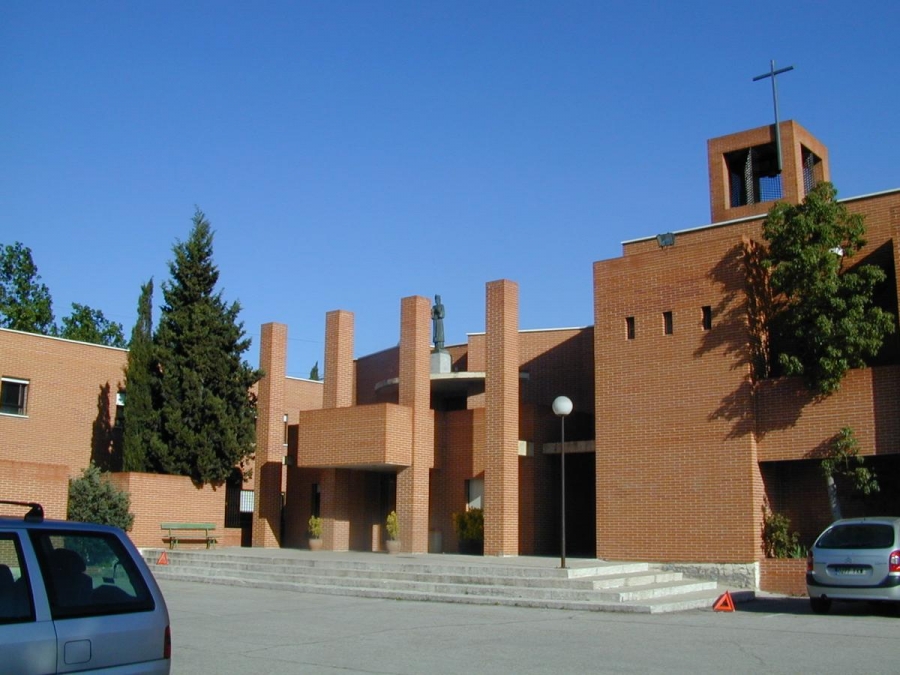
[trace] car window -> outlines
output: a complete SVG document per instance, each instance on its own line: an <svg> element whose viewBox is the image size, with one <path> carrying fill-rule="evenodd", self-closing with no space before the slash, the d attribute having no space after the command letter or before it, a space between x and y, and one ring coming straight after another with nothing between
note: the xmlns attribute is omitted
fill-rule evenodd
<svg viewBox="0 0 900 675"><path fill-rule="evenodd" d="M889 548L894 545L894 528L889 524L863 523L855 524L836 525L824 533L816 544L816 548L835 549L878 549Z"/></svg>
<svg viewBox="0 0 900 675"><path fill-rule="evenodd" d="M116 536L110 533L32 530L29 534L38 557L46 587L53 619L114 614L153 610L155 604L139 570L128 552Z"/></svg>
<svg viewBox="0 0 900 675"><path fill-rule="evenodd" d="M17 536L11 533L0 533L0 624L17 623L26 622L35 620L29 581L27 575L19 542Z"/></svg>

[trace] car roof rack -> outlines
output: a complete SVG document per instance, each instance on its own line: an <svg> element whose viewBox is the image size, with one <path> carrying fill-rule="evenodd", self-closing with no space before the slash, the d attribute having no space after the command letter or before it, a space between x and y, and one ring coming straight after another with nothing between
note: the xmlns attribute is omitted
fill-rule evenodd
<svg viewBox="0 0 900 675"><path fill-rule="evenodd" d="M4 500L0 500L0 504L14 505L19 506L28 507L31 509L24 515L24 522L43 522L44 518L44 512L41 504L34 502L25 502Z"/></svg>

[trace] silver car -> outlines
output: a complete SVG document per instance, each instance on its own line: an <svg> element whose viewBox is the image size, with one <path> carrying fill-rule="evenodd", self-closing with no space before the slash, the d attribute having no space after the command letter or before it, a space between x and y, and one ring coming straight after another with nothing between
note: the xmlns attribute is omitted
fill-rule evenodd
<svg viewBox="0 0 900 675"><path fill-rule="evenodd" d="M810 550L808 556L806 582L812 610L817 613L828 613L832 600L858 600L900 602L900 518L880 517L847 519L836 521L820 535Z"/></svg>
<svg viewBox="0 0 900 675"><path fill-rule="evenodd" d="M25 517L0 518L0 671L25 675L50 673L169 674L171 661L171 637L167 607L155 580L129 538L119 528L83 523L44 520L40 505L28 504L31 509Z"/></svg>

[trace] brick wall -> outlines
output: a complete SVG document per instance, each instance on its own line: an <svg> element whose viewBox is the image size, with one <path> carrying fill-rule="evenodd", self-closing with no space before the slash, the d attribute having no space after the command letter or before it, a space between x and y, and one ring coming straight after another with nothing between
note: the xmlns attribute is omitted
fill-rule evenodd
<svg viewBox="0 0 900 675"><path fill-rule="evenodd" d="M761 382L758 391L758 417L759 457L761 461L804 459L819 456L843 426L853 427L862 455L900 453L900 366L883 366L849 371L837 392L823 399L816 399L805 389L800 378L783 378Z"/></svg>
<svg viewBox="0 0 900 675"><path fill-rule="evenodd" d="M357 404L362 405L385 402L398 403L398 386L376 390L376 385L386 380L399 377L399 347L393 347L358 359L356 369Z"/></svg>
<svg viewBox="0 0 900 675"><path fill-rule="evenodd" d="M805 583L806 563L804 559L764 559L760 560L760 589L768 592L796 596L806 596L807 592Z"/></svg>
<svg viewBox="0 0 900 675"><path fill-rule="evenodd" d="M0 329L0 375L29 381L28 388L27 417L0 415L0 458L11 461L32 462L67 466L70 477L76 477L93 457L102 467L110 462L116 432L113 428L118 390L124 386L124 373L127 357L125 350Z"/></svg>
<svg viewBox="0 0 900 675"><path fill-rule="evenodd" d="M225 536L224 519L225 487L195 486L188 477L130 472L110 474L109 479L118 489L128 493L131 500L131 510L135 515L134 524L129 536L138 547L158 547L168 545L163 539L166 533L160 529L161 522L213 522L216 526L216 532L220 539L220 545L234 545L234 541L222 541ZM204 542L194 544L186 543L178 547L206 547Z"/></svg>
<svg viewBox="0 0 900 675"><path fill-rule="evenodd" d="M452 514L463 512L466 507L465 480L483 476L482 452L478 451L476 461L476 448L483 447L483 427L483 410L463 410L459 411L436 412L436 434L443 435L437 446L439 455L436 462L440 467L433 472L431 496L431 529L441 531L443 552L457 552L458 543L452 523ZM476 417L482 420L482 424L476 424Z"/></svg>
<svg viewBox="0 0 900 675"><path fill-rule="evenodd" d="M625 244L623 258L595 263L595 348L598 554L607 556L652 558L654 547L664 557L720 562L750 560L759 555L762 501L777 480L764 488L757 461L778 463L811 456L846 423L854 427L865 454L897 453L900 418L897 367L888 366L850 373L836 396L814 402L793 379L762 382L755 402L749 378L744 287L737 259L741 235L760 239L761 218L677 233L674 247L662 249L650 238ZM868 243L856 260L889 246L895 269L900 267L900 190L845 200L850 211L866 215ZM798 130L794 137L825 159L825 150ZM701 306L712 308L713 330L699 327ZM798 514L798 527L811 532L818 529L818 519ZM674 335L663 335L663 312L673 312ZM716 215L715 204L725 196L713 194L714 218L751 215L737 212ZM634 317L635 340L626 339L626 317ZM725 151L710 141L710 156ZM711 173L711 186L722 179ZM772 205L759 205L762 215Z"/></svg>
<svg viewBox="0 0 900 675"><path fill-rule="evenodd" d="M654 250L594 264L595 325L597 552L600 557L620 559L685 560L700 562L747 562L757 558L763 493L752 434L753 426L749 363L743 304L743 278L737 263L739 238L727 231L700 247L679 241L674 247ZM704 331L702 307L712 307L713 329ZM665 312L671 312L673 332L665 335ZM634 339L627 337L628 317L634 320Z"/></svg>
<svg viewBox="0 0 900 675"><path fill-rule="evenodd" d="M408 466L412 464L413 419L411 408L391 404L375 404L363 406L299 412L297 467L349 467L384 463L396 466Z"/></svg>
<svg viewBox="0 0 900 675"><path fill-rule="evenodd" d="M66 466L0 459L0 500L36 502L43 506L45 518L65 520L67 515L68 493L68 482L70 475L70 468ZM28 510L17 507L0 505L0 513L23 517Z"/></svg>

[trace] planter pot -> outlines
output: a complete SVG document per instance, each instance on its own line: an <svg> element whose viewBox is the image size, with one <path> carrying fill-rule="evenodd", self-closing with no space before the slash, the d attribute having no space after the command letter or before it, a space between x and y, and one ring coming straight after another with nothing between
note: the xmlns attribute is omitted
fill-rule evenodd
<svg viewBox="0 0 900 675"><path fill-rule="evenodd" d="M478 555L483 555L483 540L467 540L461 539L458 544L459 554Z"/></svg>
<svg viewBox="0 0 900 675"><path fill-rule="evenodd" d="M388 553L392 554L399 553L401 544L400 540L386 540L386 546Z"/></svg>
<svg viewBox="0 0 900 675"><path fill-rule="evenodd" d="M322 549L323 545L323 540L320 538L311 538L308 540L309 544L309 549L312 551L317 551Z"/></svg>

